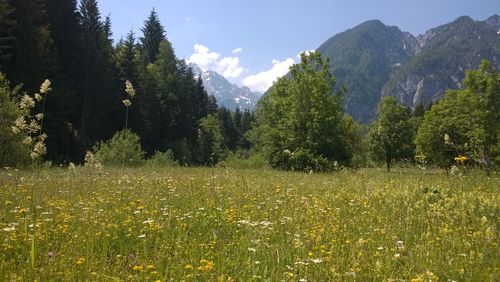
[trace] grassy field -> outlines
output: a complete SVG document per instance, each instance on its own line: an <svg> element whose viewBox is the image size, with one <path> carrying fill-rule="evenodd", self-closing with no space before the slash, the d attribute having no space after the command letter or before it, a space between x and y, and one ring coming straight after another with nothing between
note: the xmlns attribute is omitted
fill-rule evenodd
<svg viewBox="0 0 500 282"><path fill-rule="evenodd" d="M354 281L496 281L500 278L499 220L500 214L500 174L494 174L489 178L479 171L463 176L449 177L442 171L397 170L392 173L371 169L323 174L306 174L289 172L200 168L139 169L106 169L102 171L80 168L75 170L51 169L23 172L7 169L0 169L0 280L81 281Z"/></svg>

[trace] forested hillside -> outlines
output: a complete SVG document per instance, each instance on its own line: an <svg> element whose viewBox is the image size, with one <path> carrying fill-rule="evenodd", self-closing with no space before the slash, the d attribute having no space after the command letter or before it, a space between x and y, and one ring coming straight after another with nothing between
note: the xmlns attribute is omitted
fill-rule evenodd
<svg viewBox="0 0 500 282"><path fill-rule="evenodd" d="M383 96L394 96L402 103L413 108L420 104L428 105L441 99L447 89L458 89L465 75L463 71L476 67L484 59L489 60L498 69L500 65L500 18L496 15L484 21L475 22L471 18L464 16L452 22L430 30L416 37L393 26L387 26L377 20L369 21L332 37L316 49L330 60L332 72L338 80L338 84L346 87L348 91L345 95L346 110L355 120L365 123L374 120L377 104Z"/></svg>

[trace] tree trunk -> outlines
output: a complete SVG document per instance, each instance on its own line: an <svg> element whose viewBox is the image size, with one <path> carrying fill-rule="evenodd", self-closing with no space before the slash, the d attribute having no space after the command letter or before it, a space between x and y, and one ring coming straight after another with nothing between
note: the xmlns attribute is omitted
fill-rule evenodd
<svg viewBox="0 0 500 282"><path fill-rule="evenodd" d="M386 164L387 172L390 172L391 166L391 158L392 160L390 150L391 149L387 150L386 151Z"/></svg>

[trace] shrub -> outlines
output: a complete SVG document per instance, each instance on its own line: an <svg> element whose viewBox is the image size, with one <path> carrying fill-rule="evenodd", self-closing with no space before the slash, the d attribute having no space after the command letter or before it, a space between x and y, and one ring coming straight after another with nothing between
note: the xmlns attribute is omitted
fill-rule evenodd
<svg viewBox="0 0 500 282"><path fill-rule="evenodd" d="M141 149L139 136L135 134L128 129L123 130L115 133L111 140L99 143L94 147L95 157L98 161L104 165L117 166L137 166L144 163L144 156L145 154Z"/></svg>
<svg viewBox="0 0 500 282"><path fill-rule="evenodd" d="M29 147L25 144L23 144L23 140L27 137L22 134L14 134L12 127L17 119L22 113L11 100L11 92L9 83L3 74L0 73L0 166L4 167L11 166L17 166L15 167L25 166L31 163Z"/></svg>
<svg viewBox="0 0 500 282"><path fill-rule="evenodd" d="M299 149L293 152L285 150L274 155L273 162L275 163L275 167L286 170L311 171L309 170L318 171L326 171L334 169L334 162L330 161L325 158L321 156L314 155L310 150L306 149Z"/></svg>
<svg viewBox="0 0 500 282"><path fill-rule="evenodd" d="M168 167L177 166L179 165L178 161L175 160L173 152L170 149L165 152L156 151L154 155L149 159L146 161L147 166L154 167Z"/></svg>
<svg viewBox="0 0 500 282"><path fill-rule="evenodd" d="M246 151L239 151L235 153L230 153L225 160L219 163L218 166L222 167L226 167L238 169L255 169L264 168L268 166L266 158L263 154L252 154Z"/></svg>

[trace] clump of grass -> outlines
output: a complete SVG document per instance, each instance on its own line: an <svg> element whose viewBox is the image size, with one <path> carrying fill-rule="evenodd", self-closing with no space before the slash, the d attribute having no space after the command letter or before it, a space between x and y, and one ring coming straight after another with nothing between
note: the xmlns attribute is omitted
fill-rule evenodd
<svg viewBox="0 0 500 282"><path fill-rule="evenodd" d="M105 167L97 174L89 170L48 169L26 172L1 170L0 175L0 250L0 280L38 280L83 281L116 280L139 281L195 280L206 281L288 280L297 281L395 280L434 281L493 281L499 276L498 261L499 175L495 174L488 178L479 172L450 178L441 172L408 169L387 173L371 169L338 172L333 174L310 174L270 171L175 167L160 171L155 167L138 169ZM36 229L36 240L32 241Z"/></svg>

